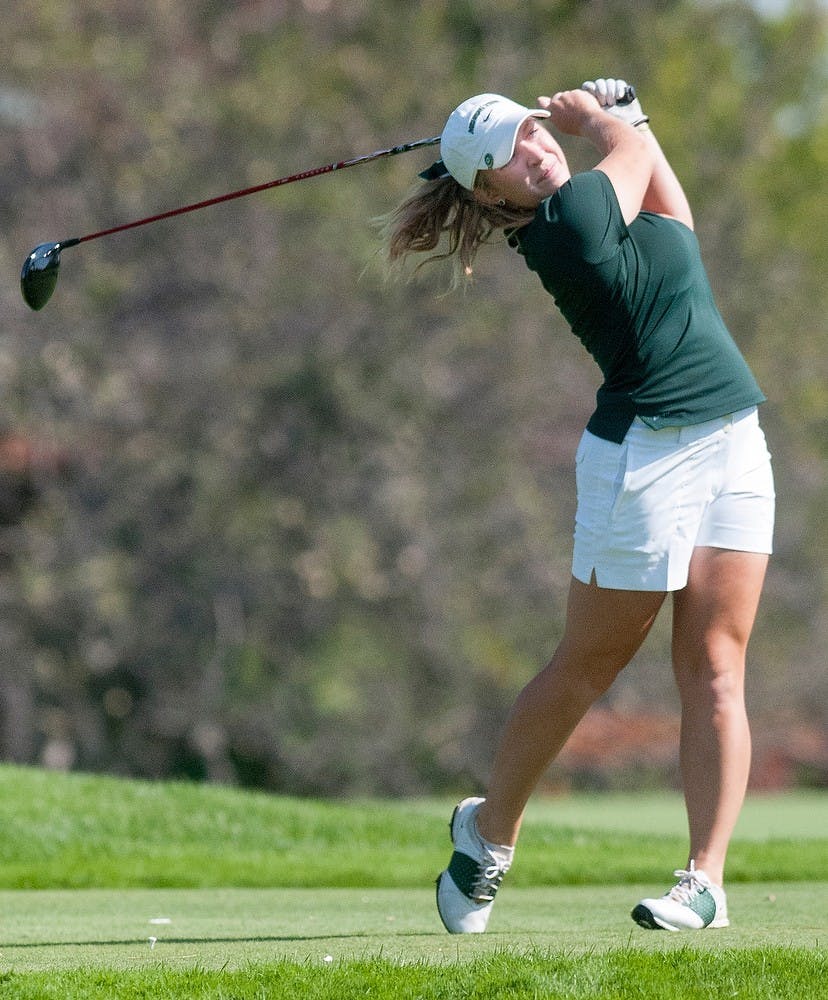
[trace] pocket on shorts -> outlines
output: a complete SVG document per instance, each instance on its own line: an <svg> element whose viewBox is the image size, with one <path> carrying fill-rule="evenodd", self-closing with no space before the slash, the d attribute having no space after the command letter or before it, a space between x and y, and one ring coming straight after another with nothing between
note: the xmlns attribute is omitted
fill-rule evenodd
<svg viewBox="0 0 828 1000"><path fill-rule="evenodd" d="M586 430L576 451L576 481L579 518L594 530L600 530L610 521L616 505L622 493L626 471L628 447L626 443L619 444L597 437Z"/></svg>
<svg viewBox="0 0 828 1000"><path fill-rule="evenodd" d="M745 433L739 437L739 445L737 451L740 458L740 470L742 474L754 472L759 469L771 466L771 456L763 429L756 424L746 429Z"/></svg>

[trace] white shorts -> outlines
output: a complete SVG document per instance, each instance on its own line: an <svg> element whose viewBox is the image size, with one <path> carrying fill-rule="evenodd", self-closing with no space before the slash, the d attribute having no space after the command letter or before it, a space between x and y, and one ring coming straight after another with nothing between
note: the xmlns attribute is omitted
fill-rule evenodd
<svg viewBox="0 0 828 1000"><path fill-rule="evenodd" d="M598 586L610 589L672 591L686 586L691 555L696 546L709 546L746 552L771 553L774 522L775 498L770 458L755 407L696 425L653 430L636 417L621 445L584 432L576 456L577 507L572 574L586 584L594 578Z"/></svg>

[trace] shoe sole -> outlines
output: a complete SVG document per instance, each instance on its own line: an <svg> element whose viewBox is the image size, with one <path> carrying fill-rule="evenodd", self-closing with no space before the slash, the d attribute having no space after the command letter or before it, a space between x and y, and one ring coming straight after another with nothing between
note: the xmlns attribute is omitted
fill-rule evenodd
<svg viewBox="0 0 828 1000"><path fill-rule="evenodd" d="M443 918L442 913L440 909L439 892L441 881L443 877L451 877L447 871L443 871L437 878L435 884L435 890L438 914L443 925L446 931L450 933L456 933L448 925ZM454 808L448 825L452 846L454 846L454 836L453 829L455 820L459 810L459 805Z"/></svg>
<svg viewBox="0 0 828 1000"><path fill-rule="evenodd" d="M454 933L443 918L440 906L439 892L441 880L444 876L450 877L447 872L442 872L437 878L435 883L437 911L441 921L446 931L450 933Z"/></svg>
<svg viewBox="0 0 828 1000"><path fill-rule="evenodd" d="M452 846L454 846L454 834L453 829L456 818L460 808L458 804L453 811L448 825L449 827L450 838L452 842Z"/></svg>
<svg viewBox="0 0 828 1000"><path fill-rule="evenodd" d="M633 920L640 926L646 929L653 930L668 930L675 931L677 928L659 922L648 908L639 903L633 910L631 914Z"/></svg>
<svg viewBox="0 0 828 1000"><path fill-rule="evenodd" d="M651 910L642 904L638 904L631 913L632 919L640 926L646 929L653 930L665 930L673 932L679 932L683 929L670 924L665 921L661 921L653 915ZM710 924L698 929L720 929L729 927L730 923L726 917L723 919L715 920Z"/></svg>

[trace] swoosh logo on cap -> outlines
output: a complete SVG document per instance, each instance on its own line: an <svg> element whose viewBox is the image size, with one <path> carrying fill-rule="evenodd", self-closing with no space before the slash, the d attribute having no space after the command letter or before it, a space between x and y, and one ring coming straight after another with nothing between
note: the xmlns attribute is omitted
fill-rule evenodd
<svg viewBox="0 0 828 1000"><path fill-rule="evenodd" d="M488 107L489 113L484 120L484 124L492 114L492 106L498 102L493 100L488 102L477 109L477 110L471 118L469 123L468 130L469 134L474 134L477 122L480 116Z"/></svg>

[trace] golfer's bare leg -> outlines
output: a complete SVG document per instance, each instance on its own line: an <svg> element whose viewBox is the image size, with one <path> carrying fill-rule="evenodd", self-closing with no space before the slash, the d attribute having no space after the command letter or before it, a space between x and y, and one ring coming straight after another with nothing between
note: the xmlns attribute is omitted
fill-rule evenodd
<svg viewBox="0 0 828 1000"><path fill-rule="evenodd" d="M515 845L527 800L546 769L594 701L605 692L645 639L664 600L664 593L608 590L573 579L571 583L564 636L551 661L520 693L508 719L497 750L485 802L478 813L478 830L488 840L498 844Z"/></svg>
<svg viewBox="0 0 828 1000"><path fill-rule="evenodd" d="M716 884L722 885L726 851L744 800L750 769L751 743L744 696L745 655L755 618L768 560L768 556L711 548L698 548L692 558L687 588L674 594L673 649L674 669L682 704L680 761L690 832L690 857Z"/></svg>

